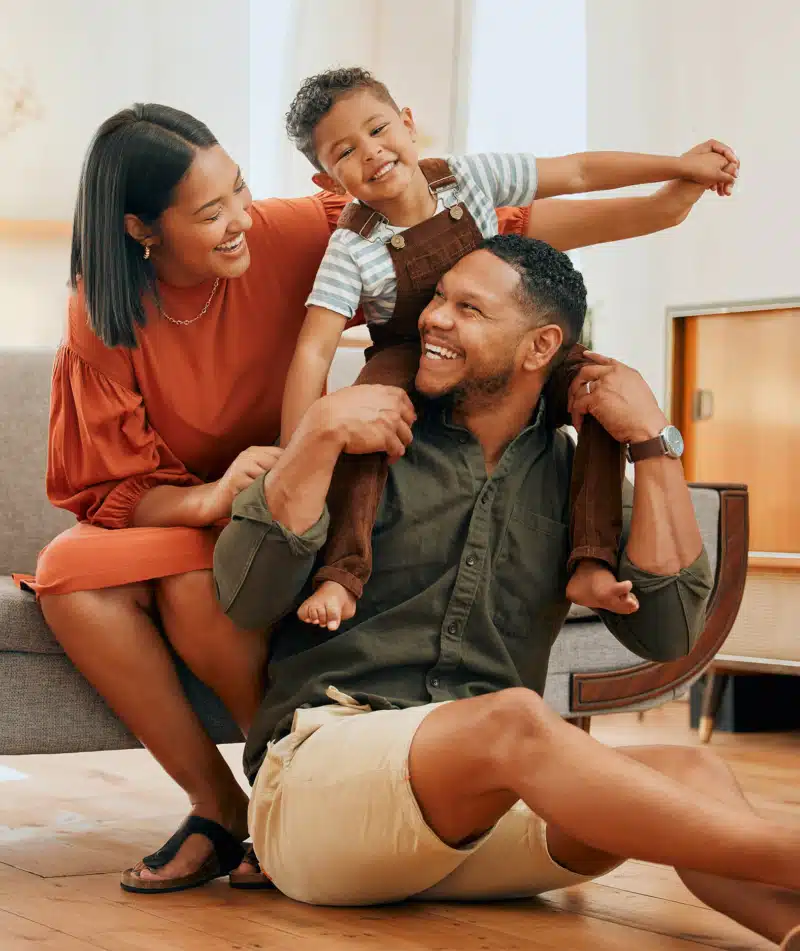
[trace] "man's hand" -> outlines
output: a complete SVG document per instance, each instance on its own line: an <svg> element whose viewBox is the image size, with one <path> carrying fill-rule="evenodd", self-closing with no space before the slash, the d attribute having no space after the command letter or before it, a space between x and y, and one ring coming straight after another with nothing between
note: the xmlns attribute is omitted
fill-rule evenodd
<svg viewBox="0 0 800 951"><path fill-rule="evenodd" d="M403 389L377 384L363 384L342 389L320 399L309 409L299 428L331 436L338 442L340 451L352 454L364 454L385 451L393 461L403 455L412 438L411 427L417 417L410 399Z"/></svg>
<svg viewBox="0 0 800 951"><path fill-rule="evenodd" d="M584 415L588 413L596 418L605 429L619 442L625 444L641 442L656 436L668 423L648 385L637 371L619 362L596 353L586 352L583 356L590 362L581 368L570 387L569 406L575 428L579 429Z"/></svg>

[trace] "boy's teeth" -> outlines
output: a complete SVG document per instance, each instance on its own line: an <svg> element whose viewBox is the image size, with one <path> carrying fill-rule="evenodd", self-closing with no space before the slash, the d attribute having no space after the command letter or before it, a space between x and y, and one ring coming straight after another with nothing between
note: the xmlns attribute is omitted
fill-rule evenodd
<svg viewBox="0 0 800 951"><path fill-rule="evenodd" d="M392 170L396 164L396 160L386 164L373 176L373 180L377 180L381 178Z"/></svg>

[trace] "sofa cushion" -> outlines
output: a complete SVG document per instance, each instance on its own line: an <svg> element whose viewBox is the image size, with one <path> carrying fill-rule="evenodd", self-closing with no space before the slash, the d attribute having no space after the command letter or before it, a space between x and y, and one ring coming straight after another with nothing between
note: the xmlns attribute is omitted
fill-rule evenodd
<svg viewBox="0 0 800 951"><path fill-rule="evenodd" d="M55 639L45 621L38 603L32 594L18 589L10 577L0 575L0 651L53 654L63 653L62 648Z"/></svg>
<svg viewBox="0 0 800 951"><path fill-rule="evenodd" d="M3 437L3 448L0 457L0 575L15 572L34 572L38 551L60 532L76 522L73 514L54 508L46 499L45 476L50 389L54 351L45 349L0 349L0 376L3 398L0 402L0 431Z"/></svg>

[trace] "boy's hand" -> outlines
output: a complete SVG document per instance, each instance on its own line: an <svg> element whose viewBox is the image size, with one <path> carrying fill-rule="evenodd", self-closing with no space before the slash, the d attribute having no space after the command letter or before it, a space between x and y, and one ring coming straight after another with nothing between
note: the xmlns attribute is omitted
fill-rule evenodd
<svg viewBox="0 0 800 951"><path fill-rule="evenodd" d="M707 153L688 153L680 158L681 177L713 189L719 193L722 185L724 194L729 194L736 180L736 169L728 170L731 164L726 157L716 152L712 151Z"/></svg>
<svg viewBox="0 0 800 951"><path fill-rule="evenodd" d="M740 163L734 151L727 145L715 139L709 139L691 149L682 156L682 161L688 159L690 163L694 161L693 157L714 154L721 156L726 160L721 170L738 179ZM716 190L719 196L728 196L732 194L733 183L721 181L708 185L705 181L689 176L683 176L689 180L698 182Z"/></svg>

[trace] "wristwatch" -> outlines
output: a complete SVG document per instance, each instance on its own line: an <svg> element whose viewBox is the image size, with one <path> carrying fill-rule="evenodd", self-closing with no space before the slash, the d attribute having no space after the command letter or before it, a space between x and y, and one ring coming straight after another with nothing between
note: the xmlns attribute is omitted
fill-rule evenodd
<svg viewBox="0 0 800 951"><path fill-rule="evenodd" d="M672 425L667 425L655 438L628 445L628 461L635 463L647 459L665 455L670 458L677 459L681 457L684 451L684 440L678 428Z"/></svg>

